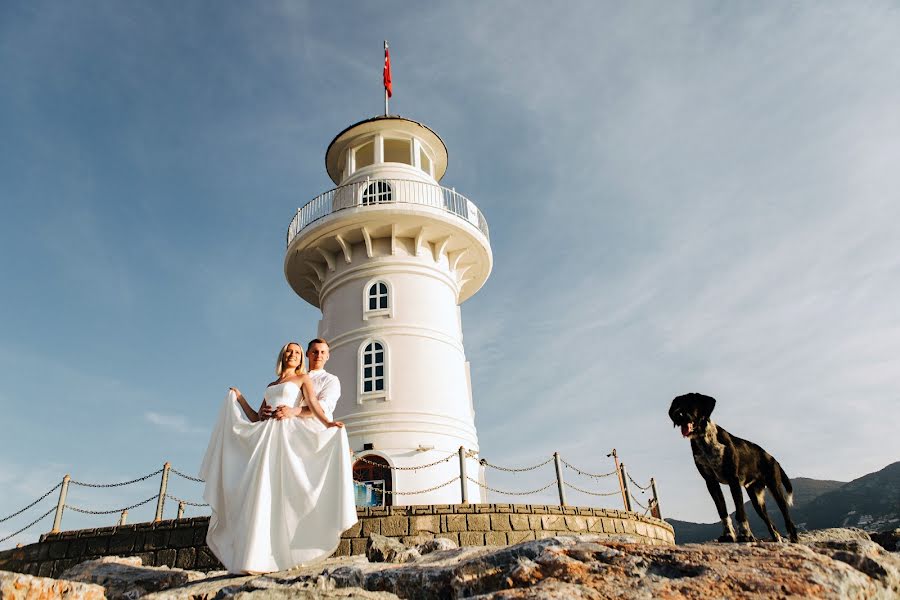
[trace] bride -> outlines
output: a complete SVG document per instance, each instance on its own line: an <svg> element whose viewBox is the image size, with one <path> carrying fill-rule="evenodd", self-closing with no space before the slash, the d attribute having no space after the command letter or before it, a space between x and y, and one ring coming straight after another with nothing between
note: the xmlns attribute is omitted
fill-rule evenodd
<svg viewBox="0 0 900 600"><path fill-rule="evenodd" d="M310 343L308 355L312 371L305 373L302 348L294 342L285 345L279 353L275 371L279 378L268 385L260 411L254 411L239 390L230 387L213 431L199 474L206 484L203 496L212 509L206 544L230 573L257 573L278 571L328 558L337 547L341 533L357 522L353 490L350 451L343 423L332 419L331 413L339 395L339 381L323 369L328 357L328 344L318 339Z"/></svg>

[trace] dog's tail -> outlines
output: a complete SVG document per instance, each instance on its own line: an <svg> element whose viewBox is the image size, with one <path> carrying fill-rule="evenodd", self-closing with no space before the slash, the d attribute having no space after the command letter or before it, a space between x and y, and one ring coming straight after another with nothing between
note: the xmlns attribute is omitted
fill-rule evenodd
<svg viewBox="0 0 900 600"><path fill-rule="evenodd" d="M793 494L792 485L787 475L779 463L778 467L780 474L780 481L787 493L786 498L787 503L789 506L793 506Z"/></svg>

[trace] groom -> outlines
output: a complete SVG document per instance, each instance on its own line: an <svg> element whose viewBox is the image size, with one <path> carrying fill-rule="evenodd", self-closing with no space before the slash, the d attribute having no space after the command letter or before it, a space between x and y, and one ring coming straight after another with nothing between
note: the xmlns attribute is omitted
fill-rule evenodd
<svg viewBox="0 0 900 600"><path fill-rule="evenodd" d="M330 356L330 350L327 342L320 338L315 338L308 343L306 352L309 375L318 400L322 408L329 420L333 420L333 413L341 393L340 382L336 376L325 371L324 367ZM260 419L268 419L274 415L274 411L268 404L264 404L259 412ZM305 405L298 416L302 418L313 417L313 412Z"/></svg>

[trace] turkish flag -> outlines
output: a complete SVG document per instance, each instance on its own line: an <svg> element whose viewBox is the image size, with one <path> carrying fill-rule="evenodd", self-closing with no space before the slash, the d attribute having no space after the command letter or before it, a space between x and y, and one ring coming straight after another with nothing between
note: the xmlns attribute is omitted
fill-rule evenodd
<svg viewBox="0 0 900 600"><path fill-rule="evenodd" d="M389 98L392 97L391 67L390 62L389 49L385 46L385 54L383 76L384 83L384 87Z"/></svg>

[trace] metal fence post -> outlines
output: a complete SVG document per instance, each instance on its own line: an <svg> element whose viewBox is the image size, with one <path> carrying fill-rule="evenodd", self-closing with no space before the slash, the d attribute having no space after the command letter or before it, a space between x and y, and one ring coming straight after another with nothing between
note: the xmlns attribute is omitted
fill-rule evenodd
<svg viewBox="0 0 900 600"><path fill-rule="evenodd" d="M620 478L622 483L623 489L623 493L625 500L625 507L626 511L632 511L630 492L628 487L627 478L627 473L626 468L624 463L620 463Z"/></svg>
<svg viewBox="0 0 900 600"><path fill-rule="evenodd" d="M70 475L66 474L63 479L53 525L51 533L56 533L60 531L60 526L65 504L68 486L70 479Z"/></svg>
<svg viewBox="0 0 900 600"><path fill-rule="evenodd" d="M566 501L562 471L559 453L555 451L553 455L555 465L557 480L560 506L566 506Z"/></svg>
<svg viewBox="0 0 900 600"><path fill-rule="evenodd" d="M628 509L629 502L626 496L626 491L623 485L623 478L618 459L617 452L614 447L606 457L611 457L614 459L615 469L617 476L623 501L623 505Z"/></svg>
<svg viewBox="0 0 900 600"><path fill-rule="evenodd" d="M121 512L120 518L118 524L119 526L123 526L125 525L127 520L128 510L126 509Z"/></svg>
<svg viewBox="0 0 900 600"><path fill-rule="evenodd" d="M656 485L655 479L651 476L650 481L653 498L653 506L651 512L652 515L659 519L663 519L662 518L659 502L659 498Z"/></svg>
<svg viewBox="0 0 900 600"><path fill-rule="evenodd" d="M185 503L186 502L182 501L178 503L178 510L177 517L178 519L182 519L184 514L185 508Z"/></svg>
<svg viewBox="0 0 900 600"><path fill-rule="evenodd" d="M458 451L459 456L461 495L461 504L467 504L468 502L467 479L465 457L465 448L461 445Z"/></svg>
<svg viewBox="0 0 900 600"><path fill-rule="evenodd" d="M161 480L156 512L154 521L158 522L162 520L164 506L166 494L168 476L171 464L167 461L164 465Z"/></svg>

